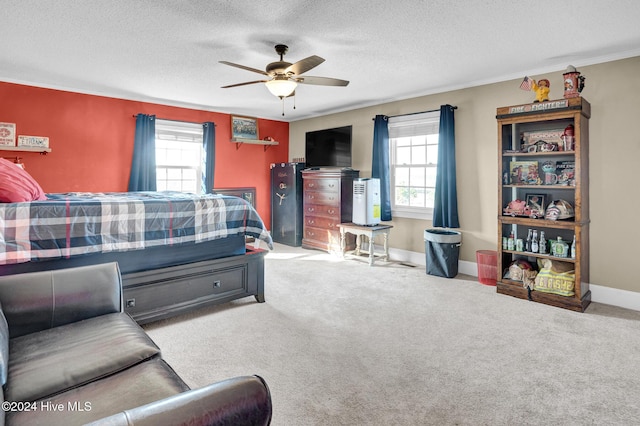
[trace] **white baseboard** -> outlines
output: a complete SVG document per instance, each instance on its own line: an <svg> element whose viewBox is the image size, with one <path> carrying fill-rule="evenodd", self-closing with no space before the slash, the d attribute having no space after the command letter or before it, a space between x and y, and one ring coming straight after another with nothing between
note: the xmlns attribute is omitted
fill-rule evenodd
<svg viewBox="0 0 640 426"><path fill-rule="evenodd" d="M591 298L593 302L611 305L633 310L640 311L640 293L603 286L590 283L589 288L592 294ZM390 258L394 261L405 262L426 267L426 257L424 253L413 252L399 249L389 248ZM460 260L458 266L459 273L476 277L478 276L477 262L464 261Z"/></svg>
<svg viewBox="0 0 640 426"><path fill-rule="evenodd" d="M592 294L592 301L596 302L620 307L633 310L640 311L640 293L592 284L588 284Z"/></svg>

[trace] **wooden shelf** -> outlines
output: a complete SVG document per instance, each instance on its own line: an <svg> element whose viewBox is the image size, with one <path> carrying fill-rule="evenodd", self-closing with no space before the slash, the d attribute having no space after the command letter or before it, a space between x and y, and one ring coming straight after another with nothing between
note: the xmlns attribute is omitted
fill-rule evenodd
<svg viewBox="0 0 640 426"><path fill-rule="evenodd" d="M51 148L37 147L31 147L21 146L17 147L9 146L0 146L0 151L24 152L39 152L37 153L45 154L51 152Z"/></svg>
<svg viewBox="0 0 640 426"><path fill-rule="evenodd" d="M541 189L545 190L554 189L566 190L571 189L575 190L575 186L567 185L560 185L556 184L552 185L541 185L533 184L529 185L523 184L509 184L507 185L503 185L503 187L507 188L511 188L534 189Z"/></svg>
<svg viewBox="0 0 640 426"><path fill-rule="evenodd" d="M503 156L508 157L516 157L514 156L523 157L527 157L532 156L539 157L543 157L550 156L548 157L561 156L574 156L576 151L557 151L531 152L509 151L503 151Z"/></svg>
<svg viewBox="0 0 640 426"><path fill-rule="evenodd" d="M275 141L264 140L256 139L236 138L232 138L231 141L232 143L236 143L236 150L238 150L242 144L264 145L264 151L271 146L279 145L279 142Z"/></svg>
<svg viewBox="0 0 640 426"><path fill-rule="evenodd" d="M591 293L589 289L579 297L563 296L550 293L546 293L538 291L529 291L524 287L522 282L503 279L497 281L497 292L503 294L522 299L527 299L532 301L570 310L578 312L583 312L591 302Z"/></svg>
<svg viewBox="0 0 640 426"><path fill-rule="evenodd" d="M567 258L555 256L548 254L544 254L528 252L524 251L506 250L502 249L502 253L506 253L526 257L530 257L555 260L570 263L575 263L577 259L571 258Z"/></svg>
<svg viewBox="0 0 640 426"><path fill-rule="evenodd" d="M590 222L588 221L580 222L565 220L556 220L536 219L525 217L505 215L499 216L499 221L503 224L517 224L529 227L536 227L556 229L571 229L577 226L581 226Z"/></svg>

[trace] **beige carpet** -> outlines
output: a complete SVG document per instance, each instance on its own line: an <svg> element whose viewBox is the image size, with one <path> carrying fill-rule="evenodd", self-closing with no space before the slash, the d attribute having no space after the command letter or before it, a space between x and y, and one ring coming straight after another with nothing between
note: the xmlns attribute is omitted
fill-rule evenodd
<svg viewBox="0 0 640 426"><path fill-rule="evenodd" d="M322 252L277 245L266 257L266 303L260 304L249 298L145 326L167 360L192 388L238 375L259 374L270 384L274 408L272 425L640 425L640 313L594 303L582 314L497 294L494 287L479 284L473 277L449 279L427 275L424 268L381 262L370 268L364 259L341 260Z"/></svg>

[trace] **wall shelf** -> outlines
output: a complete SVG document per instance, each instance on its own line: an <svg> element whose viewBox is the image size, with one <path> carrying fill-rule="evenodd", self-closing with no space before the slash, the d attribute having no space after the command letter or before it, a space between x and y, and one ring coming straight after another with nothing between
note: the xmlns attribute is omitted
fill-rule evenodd
<svg viewBox="0 0 640 426"><path fill-rule="evenodd" d="M51 152L51 148L37 147L31 147L21 146L17 147L11 146L0 146L0 151L24 152L39 152L37 153L45 154Z"/></svg>
<svg viewBox="0 0 640 426"><path fill-rule="evenodd" d="M231 141L232 143L236 143L236 150L238 150L242 144L246 144L263 145L265 152L270 146L279 145L279 142L275 141L263 140L258 139L236 138L232 138Z"/></svg>

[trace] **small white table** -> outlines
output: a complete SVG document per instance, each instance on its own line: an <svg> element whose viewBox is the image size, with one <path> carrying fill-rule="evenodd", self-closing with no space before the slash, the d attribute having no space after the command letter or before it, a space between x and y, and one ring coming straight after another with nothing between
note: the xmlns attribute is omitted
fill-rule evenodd
<svg viewBox="0 0 640 426"><path fill-rule="evenodd" d="M365 226L352 223L342 223L337 225L340 229L341 239L341 250L344 257L345 251L345 234L348 233L356 235L356 242L355 255L360 255L361 247L361 236L367 236L369 243L369 265L372 266L376 256L380 257L386 261L388 261L389 257L388 236L393 225L381 225ZM384 240L383 241L384 253L380 255L374 253L374 239L376 235L383 235Z"/></svg>

